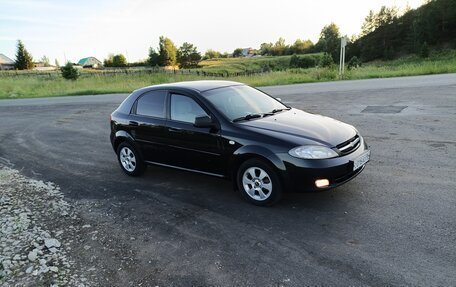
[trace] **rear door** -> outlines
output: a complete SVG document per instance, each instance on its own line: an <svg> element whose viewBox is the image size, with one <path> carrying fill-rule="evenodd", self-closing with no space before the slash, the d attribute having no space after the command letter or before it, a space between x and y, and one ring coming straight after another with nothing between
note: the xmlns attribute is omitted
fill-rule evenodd
<svg viewBox="0 0 456 287"><path fill-rule="evenodd" d="M129 124L132 130L132 134L139 146L145 161L165 163L168 156L168 150L165 142L166 132L165 128L166 124L166 104L168 92L165 90L154 90L145 93L138 98L133 107L131 118Z"/></svg>
<svg viewBox="0 0 456 287"><path fill-rule="evenodd" d="M207 108L193 96L176 93L170 93L168 102L169 104L169 119L166 125L167 141L169 148L169 161L171 165L204 172L221 175L223 174L222 151L222 147L220 137L220 130L216 130L209 128L198 128L193 126L195 117L207 115L212 116Z"/></svg>

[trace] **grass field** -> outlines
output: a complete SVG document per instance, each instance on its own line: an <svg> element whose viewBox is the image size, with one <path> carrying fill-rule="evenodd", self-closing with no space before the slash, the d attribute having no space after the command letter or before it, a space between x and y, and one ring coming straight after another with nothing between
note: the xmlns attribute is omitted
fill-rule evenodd
<svg viewBox="0 0 456 287"><path fill-rule="evenodd" d="M199 70L208 72L223 73L227 74L240 73L252 71L261 71L259 72L268 71L282 71L290 68L290 62L291 56L264 56L262 57L238 58L225 58L205 60L199 63L201 67ZM303 57L314 58L318 61L324 53L315 53L313 54L300 55L299 57Z"/></svg>
<svg viewBox="0 0 456 287"><path fill-rule="evenodd" d="M0 99L5 99L78 95L110 93L129 93L135 89L153 84L202 79L218 79L238 81L255 86L290 84L337 80L339 78L337 68L288 69L263 73L257 73L249 76L209 77L193 74L187 75L155 73L149 74L127 74L121 73L108 76L95 73L88 77L81 78L76 81L68 81L58 76L48 77L20 76L13 77L5 76L0 76ZM432 54L428 59L423 59L416 56L410 56L391 61L381 61L368 63L356 69L348 70L343 79L361 79L432 74L456 72L456 50ZM260 65L258 62L276 61L285 65L287 56L281 57L269 57L226 59L203 62L202 70L229 70L234 71L241 66L249 68Z"/></svg>

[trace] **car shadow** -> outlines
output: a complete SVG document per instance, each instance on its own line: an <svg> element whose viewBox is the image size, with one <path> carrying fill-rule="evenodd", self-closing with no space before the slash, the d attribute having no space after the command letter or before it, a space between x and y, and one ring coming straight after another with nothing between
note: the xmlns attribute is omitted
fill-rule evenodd
<svg viewBox="0 0 456 287"><path fill-rule="evenodd" d="M135 187L133 192L140 193L140 196L153 196L158 195L170 198L180 203L176 205L176 209L180 204L189 205L208 210L227 216L240 218L253 212L261 214L289 215L291 213L296 217L305 216L309 213L317 213L321 215L332 214L336 212L346 212L350 207L350 201L358 197L356 186L349 183L342 187L326 191L306 193L284 193L282 200L270 207L258 207L243 200L237 191L233 191L233 185L231 181L205 175L161 167L149 166L146 172L140 177L129 177L125 175L119 175L123 182Z"/></svg>

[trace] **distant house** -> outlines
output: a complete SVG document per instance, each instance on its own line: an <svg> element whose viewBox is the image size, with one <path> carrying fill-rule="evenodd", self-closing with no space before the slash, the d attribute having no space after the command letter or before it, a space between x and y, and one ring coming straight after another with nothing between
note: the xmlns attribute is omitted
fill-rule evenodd
<svg viewBox="0 0 456 287"><path fill-rule="evenodd" d="M34 62L34 67L37 68L46 67L46 64L43 62Z"/></svg>
<svg viewBox="0 0 456 287"><path fill-rule="evenodd" d="M102 66L102 62L97 59L94 57L85 57L87 58L83 58L78 61L77 65L81 66L84 68L98 68Z"/></svg>
<svg viewBox="0 0 456 287"><path fill-rule="evenodd" d="M0 53L0 70L14 70L15 61L14 63L14 61L3 54Z"/></svg>

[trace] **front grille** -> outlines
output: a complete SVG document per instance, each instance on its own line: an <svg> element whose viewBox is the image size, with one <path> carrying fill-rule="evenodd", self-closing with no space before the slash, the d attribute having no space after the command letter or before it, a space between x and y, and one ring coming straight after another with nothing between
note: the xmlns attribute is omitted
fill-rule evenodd
<svg viewBox="0 0 456 287"><path fill-rule="evenodd" d="M336 146L341 155L345 155L350 153L354 151L360 146L361 142L360 138L358 135L354 135L356 136Z"/></svg>

